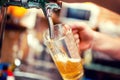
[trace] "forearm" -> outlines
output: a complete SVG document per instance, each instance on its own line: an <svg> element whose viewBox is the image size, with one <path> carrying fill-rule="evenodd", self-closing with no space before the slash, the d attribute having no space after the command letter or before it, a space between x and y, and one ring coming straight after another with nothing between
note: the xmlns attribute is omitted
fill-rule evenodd
<svg viewBox="0 0 120 80"><path fill-rule="evenodd" d="M107 54L113 58L116 59L120 60L120 38L114 38L107 35L101 33L95 32L95 37L93 45L93 50L99 51Z"/></svg>

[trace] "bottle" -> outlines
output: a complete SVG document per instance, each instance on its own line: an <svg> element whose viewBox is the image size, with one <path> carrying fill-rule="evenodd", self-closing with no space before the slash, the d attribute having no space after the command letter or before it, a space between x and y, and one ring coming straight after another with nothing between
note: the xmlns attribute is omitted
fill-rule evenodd
<svg viewBox="0 0 120 80"><path fill-rule="evenodd" d="M7 80L15 80L15 79L14 75L12 71L8 71L7 74Z"/></svg>

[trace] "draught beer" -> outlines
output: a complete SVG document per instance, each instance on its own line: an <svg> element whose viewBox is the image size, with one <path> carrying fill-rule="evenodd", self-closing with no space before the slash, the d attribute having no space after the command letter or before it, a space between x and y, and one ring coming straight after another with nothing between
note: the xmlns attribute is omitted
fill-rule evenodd
<svg viewBox="0 0 120 80"><path fill-rule="evenodd" d="M50 38L49 33L49 31L45 32L44 37L44 41L50 52L50 54L52 57L52 58L54 61L61 75L64 80L80 80L82 77L84 72L82 62L82 60L79 54L79 51L77 45L75 41L70 27L67 27L61 24L58 24L54 26L54 30L52 31L54 31L52 35L53 35L53 38Z"/></svg>

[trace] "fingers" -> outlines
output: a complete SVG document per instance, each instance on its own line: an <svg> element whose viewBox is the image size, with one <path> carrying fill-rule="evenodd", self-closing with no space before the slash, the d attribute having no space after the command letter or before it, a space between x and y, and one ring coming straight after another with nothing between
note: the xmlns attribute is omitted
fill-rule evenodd
<svg viewBox="0 0 120 80"><path fill-rule="evenodd" d="M79 36L78 34L77 34L75 34L73 35L76 43L79 48L80 41Z"/></svg>
<svg viewBox="0 0 120 80"><path fill-rule="evenodd" d="M79 38L79 35L78 34L74 34L75 41L76 40L80 39Z"/></svg>
<svg viewBox="0 0 120 80"><path fill-rule="evenodd" d="M74 39L79 51L80 51L80 41L79 34L77 34L76 32L74 33L73 34Z"/></svg>
<svg viewBox="0 0 120 80"><path fill-rule="evenodd" d="M73 29L75 30L72 29L73 34L76 34L80 31L77 29Z"/></svg>
<svg viewBox="0 0 120 80"><path fill-rule="evenodd" d="M69 26L69 25L62 24L64 32L70 31L71 29Z"/></svg>

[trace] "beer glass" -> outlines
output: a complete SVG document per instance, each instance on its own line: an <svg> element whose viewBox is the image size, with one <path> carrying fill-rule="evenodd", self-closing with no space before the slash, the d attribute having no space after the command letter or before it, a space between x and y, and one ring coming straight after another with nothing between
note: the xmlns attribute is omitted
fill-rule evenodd
<svg viewBox="0 0 120 80"><path fill-rule="evenodd" d="M45 31L44 36L44 41L46 45L50 52L50 54L53 60L57 67L57 68L61 75L64 80L80 80L82 77L84 72L83 69L82 60L79 54L79 51L76 43L73 36L71 28L66 26L62 24L57 24L55 25L54 25L52 34L52 38L50 38L49 30Z"/></svg>

